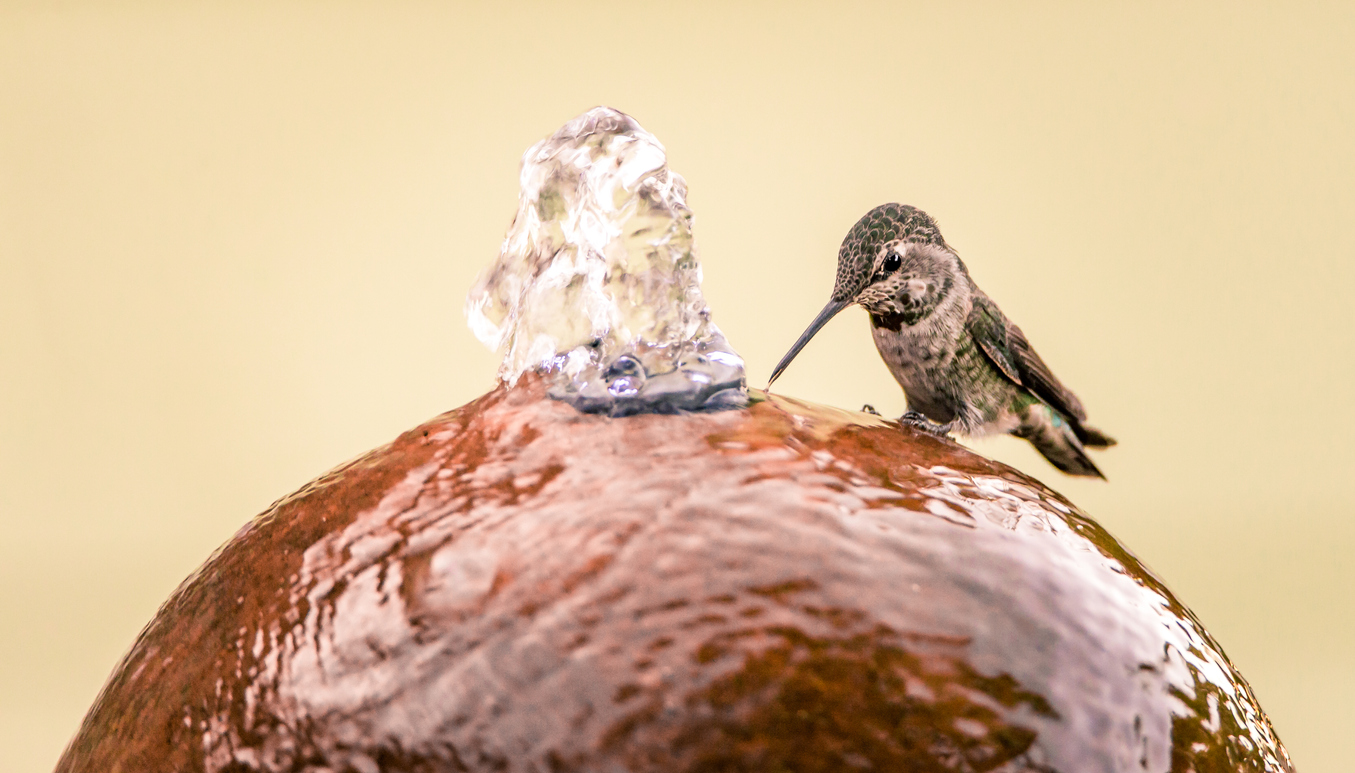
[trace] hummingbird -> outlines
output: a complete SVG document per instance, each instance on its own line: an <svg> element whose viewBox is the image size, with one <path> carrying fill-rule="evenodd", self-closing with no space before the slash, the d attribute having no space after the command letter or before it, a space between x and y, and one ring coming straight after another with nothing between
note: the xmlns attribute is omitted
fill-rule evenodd
<svg viewBox="0 0 1355 773"><path fill-rule="evenodd" d="M1104 477L1085 450L1113 446L1117 441L1085 423L1087 413L1078 398L1055 377L1024 335L977 286L955 250L946 243L933 217L912 206L890 203L872 209L853 226L840 246L835 285L829 302L775 367L767 389L827 321L854 303L869 312L874 343L889 370L906 395L908 410L899 421L941 436L954 432L973 437L1004 433L1024 439L1057 468L1071 475Z"/></svg>

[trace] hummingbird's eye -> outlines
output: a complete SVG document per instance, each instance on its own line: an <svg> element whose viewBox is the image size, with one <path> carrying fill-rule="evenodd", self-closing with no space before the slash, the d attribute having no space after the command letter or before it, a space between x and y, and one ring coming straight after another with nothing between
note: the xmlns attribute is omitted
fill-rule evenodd
<svg viewBox="0 0 1355 773"><path fill-rule="evenodd" d="M892 272L898 270L901 266L901 259L899 255L895 253L890 253L883 262L882 268L886 272Z"/></svg>

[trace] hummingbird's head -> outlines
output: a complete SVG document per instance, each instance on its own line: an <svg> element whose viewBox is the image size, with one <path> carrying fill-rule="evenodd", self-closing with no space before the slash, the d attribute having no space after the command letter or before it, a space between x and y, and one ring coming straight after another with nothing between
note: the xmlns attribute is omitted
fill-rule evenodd
<svg viewBox="0 0 1355 773"><path fill-rule="evenodd" d="M956 254L946 245L934 220L924 212L907 205L885 204L872 210L859 220L845 238L839 251L837 275L831 301L835 304L859 304L873 315L896 317L905 325L913 325L927 317L951 291L963 268Z"/></svg>
<svg viewBox="0 0 1355 773"><path fill-rule="evenodd" d="M946 244L934 220L924 212L911 206L889 203L872 209L855 224L845 238L839 251L836 281L830 301L774 370L767 386L779 376L808 341L836 314L853 303L861 305L874 316L885 318L892 324L912 326L928 317L953 290L965 270L957 255Z"/></svg>

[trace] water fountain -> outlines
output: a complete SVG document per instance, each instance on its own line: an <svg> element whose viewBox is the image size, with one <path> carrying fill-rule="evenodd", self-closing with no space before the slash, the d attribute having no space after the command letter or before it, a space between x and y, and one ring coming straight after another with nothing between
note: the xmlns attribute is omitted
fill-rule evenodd
<svg viewBox="0 0 1355 773"><path fill-rule="evenodd" d="M703 299L683 180L667 169L662 146L626 115L599 107L570 122L523 157L521 205L499 256L471 292L466 313L476 334L505 353L498 388L321 477L251 521L172 595L113 674L58 766L59 771L1014 771L1290 771L1293 766L1248 687L1195 617L1124 547L1072 504L1040 483L951 443L873 416L763 394L745 385L742 361L715 326Z"/></svg>

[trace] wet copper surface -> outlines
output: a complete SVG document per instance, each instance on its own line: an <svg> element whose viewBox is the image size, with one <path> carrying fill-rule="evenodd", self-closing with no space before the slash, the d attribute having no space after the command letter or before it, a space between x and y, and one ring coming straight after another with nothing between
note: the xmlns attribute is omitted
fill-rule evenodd
<svg viewBox="0 0 1355 773"><path fill-rule="evenodd" d="M1064 771L1279 771L1293 768L1250 690L1189 611L1105 531L1041 484L944 441L868 417L777 397L743 410L701 415L600 418L543 398L540 383L526 381L439 417L280 501L246 527L175 592L114 674L58 766L59 771Z"/></svg>

